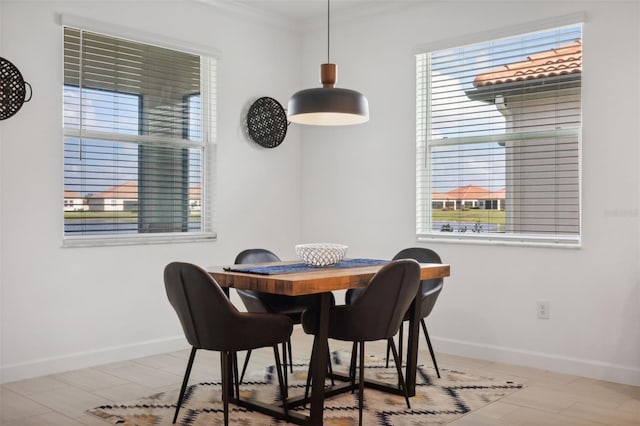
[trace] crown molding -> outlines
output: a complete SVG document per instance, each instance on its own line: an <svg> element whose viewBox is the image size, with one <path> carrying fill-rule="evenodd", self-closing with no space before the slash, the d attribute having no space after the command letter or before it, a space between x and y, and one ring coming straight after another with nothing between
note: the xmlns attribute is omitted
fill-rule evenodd
<svg viewBox="0 0 640 426"><path fill-rule="evenodd" d="M331 25L342 25L377 17L397 13L404 10L417 7L421 7L432 3L432 0L353 0L350 5L339 10L332 10L331 15ZM320 30L326 27L326 14L324 11L323 14L297 21L298 30L308 32Z"/></svg>
<svg viewBox="0 0 640 426"><path fill-rule="evenodd" d="M286 17L271 10L259 6L259 2L247 2L240 0L189 0L195 2L210 6L225 13L277 28L298 33L314 32L326 27L326 14L324 10L308 18L298 19ZM350 0L348 5L337 8L332 7L331 18L332 25L339 25L377 16L390 14L409 8L423 6L432 2L430 0ZM270 0L263 1L267 4Z"/></svg>
<svg viewBox="0 0 640 426"><path fill-rule="evenodd" d="M254 22L267 25L279 29L290 31L299 31L296 20L289 19L271 11L243 2L226 0L189 0L196 3L200 3L214 8L226 14L250 20Z"/></svg>

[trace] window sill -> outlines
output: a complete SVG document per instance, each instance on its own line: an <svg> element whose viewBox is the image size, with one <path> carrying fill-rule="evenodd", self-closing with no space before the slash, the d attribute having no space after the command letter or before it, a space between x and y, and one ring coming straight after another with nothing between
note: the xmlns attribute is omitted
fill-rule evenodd
<svg viewBox="0 0 640 426"><path fill-rule="evenodd" d="M200 242L213 241L217 240L217 233L209 232L211 233L185 234L177 234L169 233L148 235L140 236L142 235L121 236L115 237L111 236L97 237L70 237L64 238L62 248L93 247L121 246L132 245L167 244Z"/></svg>
<svg viewBox="0 0 640 426"><path fill-rule="evenodd" d="M547 238L541 237L523 236L469 235L463 235L452 233L454 235L428 234L418 234L416 238L418 242L439 242L459 244L470 244L500 246L509 246L538 247L551 248L580 249L582 246L580 237L574 238L576 239L551 237Z"/></svg>

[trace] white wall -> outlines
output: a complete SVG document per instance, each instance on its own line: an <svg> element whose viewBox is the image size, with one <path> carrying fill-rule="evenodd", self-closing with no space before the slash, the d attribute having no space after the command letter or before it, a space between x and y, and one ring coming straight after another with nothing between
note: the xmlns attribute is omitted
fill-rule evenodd
<svg viewBox="0 0 640 426"><path fill-rule="evenodd" d="M258 96L271 96L284 103L299 85L298 41L286 27L265 24L258 19L248 19L230 10L218 11L200 3L181 1L145 2L1 0L1 55L17 65L34 90L33 98L17 115L0 123L1 193L1 379L8 381L170 350L187 345L176 317L166 298L162 277L163 267L172 260L184 260L203 265L230 264L240 249L261 246L271 248L285 258L294 258L300 231L300 131L292 128L281 146L272 150L262 149L244 137L241 128L242 112ZM220 52L219 64L216 223L218 242L92 248L62 248L63 195L62 180L62 31L55 19L60 12L213 48Z"/></svg>
<svg viewBox="0 0 640 426"><path fill-rule="evenodd" d="M285 143L275 150L262 150L245 140L240 129L241 114L252 98L267 95L285 103L293 91L318 85L319 64L325 60L325 33L320 22L302 40L289 30L225 10L217 11L199 3L172 1L154 2L152 15L146 2L0 0L0 55L14 62L34 88L34 98L14 117L0 123L0 192L1 380L8 381L183 347L180 327L164 295L161 270L168 261L180 259L205 265L231 262L237 251L250 246L266 246L291 259L297 242L328 241L349 243L351 256L390 257L402 247L417 245L433 246L452 267L452 275L428 323L438 350L640 385L639 169L639 94L639 11L636 3L590 2L523 3L488 2L407 2L411 7L400 12L366 16L366 20L333 19L331 58L339 65L338 86L362 90L369 98L372 119L367 125L341 128L290 127ZM580 11L586 12L584 47L583 248L575 250L415 242L414 46L550 18ZM54 14L68 13L210 46L220 51L218 161L216 209L218 242L99 248L62 248L61 33ZM551 320L535 319L535 300L551 301Z"/></svg>
<svg viewBox="0 0 640 426"><path fill-rule="evenodd" d="M477 2L415 2L407 9L362 21L343 19L332 27L332 59L340 67L337 86L361 90L369 99L372 120L363 126L344 128L305 128L303 135L303 240L348 243L350 256L392 257L401 247L426 246L436 249L453 270L428 325L436 350L640 385L640 365L639 180L638 76L640 72L639 4L634 2ZM524 28L530 23L581 12L585 12L583 95L583 244L581 249L562 249L446 243L417 243L415 237L415 84L413 48L424 44L512 27ZM324 57L326 39L322 30L306 36L302 72L305 86L316 86L317 70ZM536 320L536 300L550 300L551 320Z"/></svg>

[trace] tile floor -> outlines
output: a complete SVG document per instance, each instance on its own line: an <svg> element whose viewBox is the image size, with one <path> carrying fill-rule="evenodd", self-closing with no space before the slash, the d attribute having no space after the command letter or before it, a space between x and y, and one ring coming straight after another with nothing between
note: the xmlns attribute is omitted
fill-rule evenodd
<svg viewBox="0 0 640 426"><path fill-rule="evenodd" d="M527 386L523 389L451 423L456 426L518 426L522 425L603 426L640 425L640 387L629 386L540 370L444 354L437 354L440 368L454 368L471 374L512 379ZM103 421L85 413L86 409L108 403L129 401L157 392L179 388L190 351L186 350L26 380L3 384L0 389L0 424L4 426L43 426L108 425ZM199 351L192 373L192 381L211 380L211 376L219 376L219 358L218 354ZM305 358L312 341L297 326L294 330L293 345L294 357ZM251 368L255 369L272 362L272 351L263 348L252 355ZM384 353L384 343L367 345L368 352ZM430 363L428 352L421 341L420 362ZM343 343L331 341L331 350L340 349ZM351 348L347 343L343 349Z"/></svg>

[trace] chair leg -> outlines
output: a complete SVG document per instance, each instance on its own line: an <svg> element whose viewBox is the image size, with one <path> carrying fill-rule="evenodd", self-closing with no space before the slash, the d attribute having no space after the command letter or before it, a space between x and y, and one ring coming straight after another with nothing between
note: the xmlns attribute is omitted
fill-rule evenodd
<svg viewBox="0 0 640 426"><path fill-rule="evenodd" d="M287 386L283 379L283 375L282 366L280 362L280 356L279 356L277 344L273 346L274 352L274 356L276 363L276 367L280 392L280 394L285 415L288 415L287 402L288 391ZM286 365L284 372L286 376Z"/></svg>
<svg viewBox="0 0 640 426"><path fill-rule="evenodd" d="M282 357L282 363L284 371L284 380L285 386L288 390L288 380L287 363L288 365L287 355L288 351L287 350L287 343L283 341L282 346L282 352L283 350Z"/></svg>
<svg viewBox="0 0 640 426"><path fill-rule="evenodd" d="M398 348L400 359L402 359L403 337L403 323L400 324L399 333L399 339ZM387 348L386 359L386 363L385 368L389 367L390 346L389 342L388 341Z"/></svg>
<svg viewBox="0 0 640 426"><path fill-rule="evenodd" d="M352 351L351 362L350 360L349 376L351 379L352 393L353 395L355 387L356 367L356 363L358 350L357 349L358 347L357 342L353 342Z"/></svg>
<svg viewBox="0 0 640 426"><path fill-rule="evenodd" d="M406 402L409 409L411 408L409 398L407 392L406 381L405 383L404 377L402 373L401 359L399 359L398 354L396 350L395 344L391 338L388 341L391 347L393 354L395 362L398 375L401 388L403 391Z"/></svg>
<svg viewBox="0 0 640 426"><path fill-rule="evenodd" d="M240 377L239 384L241 384L243 380L248 364L251 354L252 350L250 349L249 349L246 354L242 370Z"/></svg>
<svg viewBox="0 0 640 426"><path fill-rule="evenodd" d="M386 361L385 368L388 368L389 366L390 347L390 346L389 342L388 344L387 342L386 357Z"/></svg>
<svg viewBox="0 0 640 426"><path fill-rule="evenodd" d="M238 367L237 352L234 351L232 354L233 374L233 382L235 385L235 394L237 399L241 398L240 397L239 388L238 371Z"/></svg>
<svg viewBox="0 0 640 426"><path fill-rule="evenodd" d="M398 356L402 363L403 355L403 344L404 338L403 327L404 321L400 323L399 332L398 354Z"/></svg>
<svg viewBox="0 0 640 426"><path fill-rule="evenodd" d="M433 363L437 373L437 377L440 378L440 375L435 356L430 339L426 326L424 319L422 319L421 322L422 328L425 335L428 346Z"/></svg>
<svg viewBox="0 0 640 426"><path fill-rule="evenodd" d="M331 352L328 347L327 350L327 371L331 381L331 385L334 386L335 386L335 381L333 375L332 365L331 358Z"/></svg>
<svg viewBox="0 0 640 426"><path fill-rule="evenodd" d="M220 353L221 357L222 385L222 395L224 418L224 425L228 426L229 422L229 400L228 395L230 383L229 370L231 357L230 352L224 351Z"/></svg>
<svg viewBox="0 0 640 426"><path fill-rule="evenodd" d="M194 347L192 347L186 370L181 389L177 403L176 409L172 423L175 424L177 419L178 414L181 407L182 402L186 389L191 371L197 349Z"/></svg>
<svg viewBox="0 0 640 426"><path fill-rule="evenodd" d="M360 352L359 356L360 360L359 365L359 426L363 426L363 403L364 397L363 399L364 389L364 356L365 344L363 340L360 344Z"/></svg>
<svg viewBox="0 0 640 426"><path fill-rule="evenodd" d="M288 345L289 361L290 369L290 373L293 373L292 354L292 350L291 341L289 338L288 342L287 347Z"/></svg>

